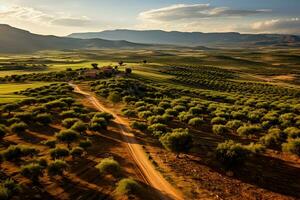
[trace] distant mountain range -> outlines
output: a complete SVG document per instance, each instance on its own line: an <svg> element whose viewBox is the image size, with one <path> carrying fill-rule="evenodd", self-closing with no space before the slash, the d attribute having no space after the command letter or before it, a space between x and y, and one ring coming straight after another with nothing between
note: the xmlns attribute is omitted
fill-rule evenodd
<svg viewBox="0 0 300 200"><path fill-rule="evenodd" d="M0 53L27 53L42 50L53 50L76 49L99 48L137 48L149 46L149 45L138 44L121 40L117 41L112 41L101 39L82 39L66 37L48 36L34 34L27 31L15 28L4 24L0 24Z"/></svg>
<svg viewBox="0 0 300 200"><path fill-rule="evenodd" d="M291 35L269 34L242 34L233 32L223 33L212 33L190 32L179 32L175 31L169 32L158 30L141 31L133 30L109 30L107 31L97 32L77 33L73 33L68 37L85 39L98 38L110 40L124 40L137 43L158 44L180 45L183 46L196 46L219 47L231 47L254 46L299 46L300 42L300 36Z"/></svg>
<svg viewBox="0 0 300 200"><path fill-rule="evenodd" d="M147 31L123 30L116 30L91 33L76 33L72 34L67 37L61 37L49 35L40 35L31 33L25 30L18 29L4 24L0 24L0 53L28 53L43 50L63 50L84 49L123 48L176 48L192 46L194 49L209 50L216 47L233 48L267 46L287 46L300 47L300 36L271 34L250 34L228 33L221 33L179 32L167 32L159 30Z"/></svg>

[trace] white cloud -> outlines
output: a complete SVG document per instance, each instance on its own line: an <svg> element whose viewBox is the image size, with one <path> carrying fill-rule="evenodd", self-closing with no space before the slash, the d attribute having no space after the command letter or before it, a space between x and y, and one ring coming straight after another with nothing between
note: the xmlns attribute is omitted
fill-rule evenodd
<svg viewBox="0 0 300 200"><path fill-rule="evenodd" d="M92 25L94 22L87 17L84 16L80 17L73 17L65 14L61 14L55 15L45 13L39 10L34 9L34 8L18 6L13 6L9 7L2 7L0 10L0 17L2 20L9 19L17 20L22 21L26 21L30 22L50 25L67 26L79 27L84 26Z"/></svg>
<svg viewBox="0 0 300 200"><path fill-rule="evenodd" d="M226 17L238 17L259 14L271 11L267 9L253 10L231 9L227 7L214 7L207 4L177 4L172 6L156 9L154 9L140 13L139 16L140 19L154 21L174 21L179 20L202 19L207 18Z"/></svg>
<svg viewBox="0 0 300 200"><path fill-rule="evenodd" d="M250 32L251 30L253 31L269 33L276 33L295 34L300 34L300 18L291 18L287 19L274 19L265 21L261 21L253 23L250 28Z"/></svg>

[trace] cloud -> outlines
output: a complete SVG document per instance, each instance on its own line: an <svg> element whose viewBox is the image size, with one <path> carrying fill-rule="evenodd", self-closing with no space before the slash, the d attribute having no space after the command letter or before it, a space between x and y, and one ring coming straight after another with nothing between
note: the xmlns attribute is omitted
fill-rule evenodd
<svg viewBox="0 0 300 200"><path fill-rule="evenodd" d="M50 22L55 25L68 26L89 26L94 24L94 22L90 20L90 19L86 17L81 17L83 18L62 18L54 19L54 20Z"/></svg>
<svg viewBox="0 0 300 200"><path fill-rule="evenodd" d="M219 17L239 17L253 15L272 11L267 9L255 10L244 10L240 9L240 10L231 9L227 7L214 7L209 4L175 4L177 5L172 5L164 8L154 9L140 13L139 16L140 19L154 21L173 21L180 20L199 19Z"/></svg>
<svg viewBox="0 0 300 200"><path fill-rule="evenodd" d="M80 17L74 17L66 15L61 14L55 15L48 14L36 9L27 7L17 6L10 6L12 7L7 7L0 9L0 18L3 19L12 19L21 21L25 21L38 23L50 25L66 26L79 27L92 25L95 23L87 17L84 16Z"/></svg>
<svg viewBox="0 0 300 200"><path fill-rule="evenodd" d="M287 19L275 19L264 21L259 21L252 24L250 28L250 31L264 32L267 33L276 33L295 34L300 34L300 18L289 18Z"/></svg>
<svg viewBox="0 0 300 200"><path fill-rule="evenodd" d="M11 7L6 7L1 9L0 12L0 16L2 19L11 18L22 20L35 21L39 21L44 19L51 20L52 18L51 16L44 13L40 11L36 10L32 8L17 6L13 6Z"/></svg>

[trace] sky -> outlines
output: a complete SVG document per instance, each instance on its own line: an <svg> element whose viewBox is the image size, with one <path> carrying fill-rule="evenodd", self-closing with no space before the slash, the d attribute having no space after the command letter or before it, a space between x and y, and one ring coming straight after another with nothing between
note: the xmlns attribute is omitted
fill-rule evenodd
<svg viewBox="0 0 300 200"><path fill-rule="evenodd" d="M300 0L0 0L0 24L8 24L15 27L28 30L34 33L48 35L55 35L64 36L76 32L90 32L117 29L158 30L196 32L230 32L253 33L271 33L294 34L300 35Z"/></svg>

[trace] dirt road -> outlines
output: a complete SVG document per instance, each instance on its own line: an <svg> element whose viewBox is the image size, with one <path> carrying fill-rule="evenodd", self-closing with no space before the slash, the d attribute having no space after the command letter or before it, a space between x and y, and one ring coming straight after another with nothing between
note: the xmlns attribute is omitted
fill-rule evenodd
<svg viewBox="0 0 300 200"><path fill-rule="evenodd" d="M184 198L182 194L177 190L168 182L164 178L153 166L152 164L146 156L141 144L139 144L132 133L130 133L130 128L124 121L124 120L111 110L107 108L100 103L96 97L89 93L81 90L77 85L69 84L75 88L75 92L79 93L83 95L98 109L105 112L111 113L115 118L115 122L120 123L119 128L123 135L129 151L137 165L144 180L146 184L154 188L160 192L161 199L168 199L183 200Z"/></svg>

